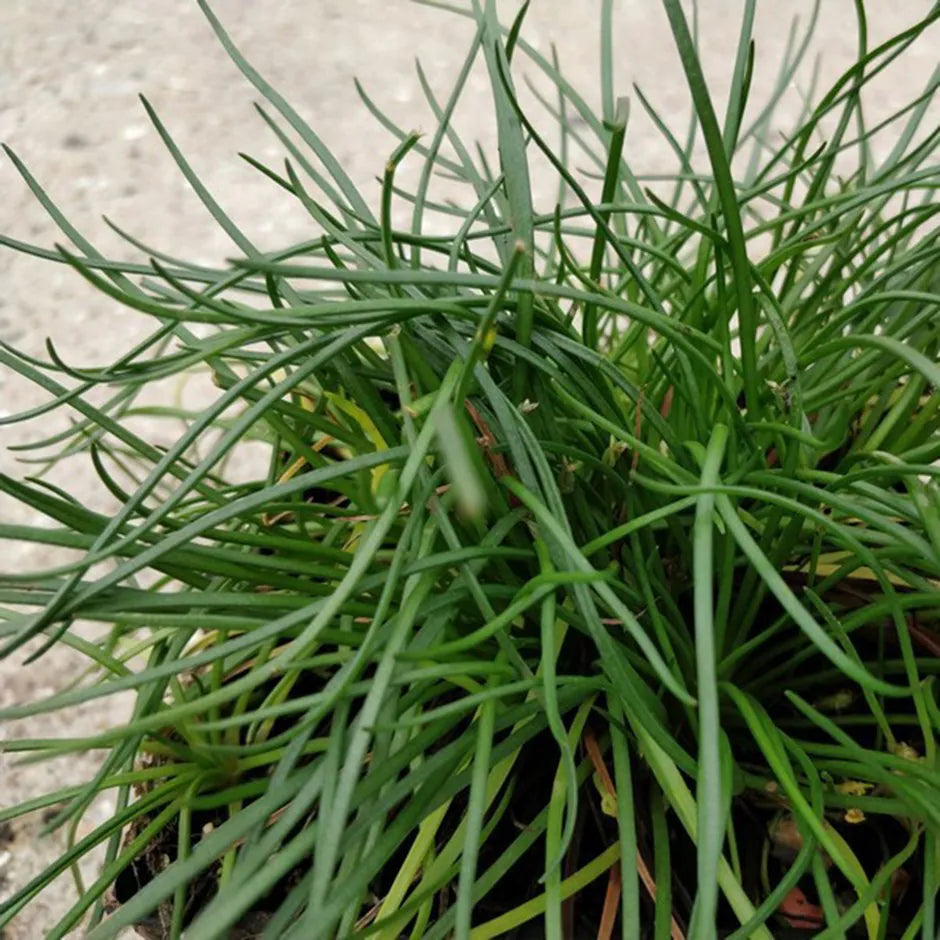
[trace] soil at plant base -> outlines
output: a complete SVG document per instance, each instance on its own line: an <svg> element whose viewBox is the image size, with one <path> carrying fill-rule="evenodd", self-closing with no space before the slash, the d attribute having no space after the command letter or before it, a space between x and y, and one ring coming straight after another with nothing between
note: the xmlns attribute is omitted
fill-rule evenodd
<svg viewBox="0 0 940 940"><path fill-rule="evenodd" d="M0 137L14 148L75 223L104 251L125 252L100 219L102 212L153 246L214 263L231 251L162 150L137 101L137 92L146 93L220 201L263 249L309 236L307 219L287 202L270 199L270 185L240 163L234 153L247 147L264 160L277 155L262 138L251 105L253 93L226 58L191 0L82 0L5 0L0 6ZM214 7L253 63L283 90L331 146L355 182L374 195L373 180L393 145L358 104L351 80L355 74L403 126L433 127L414 76L413 57L418 53L434 87L448 87L470 38L468 24L403 0L272 0L263 4L216 0ZM0 338L40 355L47 334L67 341L71 361L83 365L112 361L141 335L143 319L105 303L71 272L4 251L0 253ZM658 3L617 3L618 33L629 53L618 62L620 88L638 79L666 116L682 125L687 98ZM526 37L545 53L554 39L569 78L579 88L594 89L597 75L597 25L578 3L538 0L528 14ZM44 834L45 822L38 815L13 824L13 838L0 847L0 899L8 896L62 853L63 833ZM92 754L51 765L14 766L8 754L0 764L0 802L6 806L92 775L98 759ZM55 650L29 669L18 660L0 663L0 704L27 701L72 681L82 662L66 650ZM1 167L0 232L48 246L60 238L9 165ZM93 734L123 719L126 704L110 701L61 716L33 719L1 730L6 738ZM736 37L742 3L711 4L701 22L706 71L721 75ZM855 53L844 4L823 4L818 31L824 83L839 73ZM66 876L41 896L4 936L4 940L38 940L73 902L75 888ZM873 124L922 88L934 64L925 43L920 57L906 56L902 75L891 74L869 117ZM780 60L792 15L806 15L805 3L788 0L762 6L756 29L759 53L769 64ZM634 108L626 152L640 169L661 166L670 154ZM474 77L462 117L469 136L492 142L486 82ZM0 375L0 409L9 414L41 403L43 393L9 376ZM908 23L906 4L877 4L869 9L871 45ZM69 466L67 483L74 495L91 508L107 510L91 469ZM3 569L29 570L56 563L53 552L4 546ZM4 428L5 446L39 435L40 428ZM23 511L0 497L0 516L7 522L27 522ZM772 69L756 74L751 96L759 101L768 90ZM555 187L536 174L538 196L549 209ZM0 453L0 470L21 475L24 471L6 451ZM111 811L106 800L93 809L86 826L92 827ZM784 127L800 110L796 93L780 116ZM65 412L44 423L42 433L56 429ZM512 18L516 3L500 4L504 19Z"/></svg>

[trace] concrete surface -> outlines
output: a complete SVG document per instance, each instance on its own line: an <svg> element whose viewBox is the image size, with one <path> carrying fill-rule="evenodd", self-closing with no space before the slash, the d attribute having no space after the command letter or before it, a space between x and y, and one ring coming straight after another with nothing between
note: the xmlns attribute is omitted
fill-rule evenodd
<svg viewBox="0 0 940 940"><path fill-rule="evenodd" d="M215 262L233 251L201 206L162 147L135 96L145 92L196 169L235 220L265 249L309 236L308 218L235 155L239 149L274 162L281 152L250 106L257 96L216 43L194 0L4 0L0 7L0 138L15 149L70 218L105 251L130 254L99 218L104 213L145 241L178 255ZM419 55L432 85L445 96L471 36L471 25L462 18L400 0L217 0L214 7L248 58L293 102L375 204L376 178L395 142L361 107L351 81L357 75L376 100L406 128L435 128L414 73L414 57ZM0 249L0 338L41 354L45 336L52 336L74 364L107 363L142 333L143 318L100 299L67 269ZM688 100L661 6L654 0L616 0L617 92L630 94L632 81L639 81L677 129L683 129ZM524 35L545 54L555 41L568 79L597 104L599 1L533 0ZM62 835L43 836L41 818L27 817L0 831L0 902L62 852ZM21 765L0 753L0 805L11 805L65 783L86 780L95 770L94 753L55 764ZM78 656L58 648L34 666L23 668L20 656L0 664L0 704L31 700L74 680L82 666ZM47 246L61 238L9 163L0 164L0 232ZM739 0L700 2L703 58L720 92L728 83L742 4ZM759 62L751 98L764 98L785 45L789 21L810 7L800 0L761 3L756 32ZM839 74L855 53L852 0L826 0L816 35L823 81ZM123 717L123 701L19 723L0 729L0 739L92 734ZM933 46L924 43L881 82L869 119L876 120L923 89L940 47L935 29ZM40 897L4 934L4 940L39 940L74 899L73 884L64 878ZM494 156L487 79L475 72L459 119L469 138L480 137ZM626 152L641 170L661 170L669 153L634 104ZM913 21L928 3L870 3L872 43ZM43 394L14 376L0 374L0 409L10 414L43 401ZM63 556L29 546L3 545L1 568L18 571L48 565ZM110 509L88 467L71 466L59 475L87 505ZM34 438L64 420L57 416L0 431L6 444ZM781 112L781 128L798 112L806 71ZM0 519L27 522L27 512L0 496ZM541 209L550 209L553 189L540 175L535 183ZM0 468L15 475L28 471L4 451ZM82 832L107 816L107 800L97 805ZM501 3L503 21L511 19L517 4Z"/></svg>

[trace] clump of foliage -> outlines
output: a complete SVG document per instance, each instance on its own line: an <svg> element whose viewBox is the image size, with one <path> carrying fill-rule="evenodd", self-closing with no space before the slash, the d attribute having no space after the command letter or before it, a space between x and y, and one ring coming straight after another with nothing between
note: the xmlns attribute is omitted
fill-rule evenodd
<svg viewBox="0 0 940 940"><path fill-rule="evenodd" d="M940 579L940 399L936 128L928 125L937 79L885 122L869 127L862 107L868 82L909 49L940 16L937 7L897 37L869 48L863 3L855 4L858 60L781 138L769 133L775 106L803 65L813 23L794 33L771 100L751 103L753 0L745 8L726 113L717 115L680 0L663 0L695 108L689 133L673 132L638 92L677 158L669 179L639 179L624 158L627 108L615 95L610 1L601 5L602 115L594 114L556 65L524 41L523 12L508 29L474 0L475 40L447 97L423 86L440 126L426 138L403 131L362 96L399 143L385 166L380 205L369 206L316 134L241 56L204 2L217 37L267 102L260 113L288 154L282 167L245 159L311 214L311 240L266 254L224 213L147 106L178 166L240 253L227 267L198 266L134 242L144 261L106 259L76 230L15 155L12 161L72 244L54 249L4 242L69 266L115 301L154 320L152 333L112 365L78 370L49 346L45 361L3 346L2 364L40 385L50 400L15 421L67 408L77 415L67 431L34 443L50 461L87 458L122 508L106 517L38 478L0 480L1 490L51 519L51 527L0 526L2 536L80 550L78 561L1 581L3 655L68 643L93 663L97 680L3 712L11 720L133 691L130 720L92 740L12 741L8 748L45 756L105 748L96 778L0 812L0 819L59 804L58 825L76 821L99 792L114 791L118 810L1 907L1 927L87 852L106 843L105 868L47 937L61 937L89 917L94 940L134 925L144 937L412 937L583 936L768 938L800 927L823 936L934 938L940 859L940 769L937 762ZM140 392L203 368L219 390L201 411L164 411L186 428L168 448L130 430ZM499 161L477 154L450 120L473 62L486 62L498 125ZM555 212L534 210L528 162L536 152L549 161L560 187ZM538 120L517 104L521 60L555 87ZM269 467L250 482L231 482L225 469L246 441L267 443ZM395 182L404 161L425 161L414 192ZM462 187L463 201L434 200L436 174ZM74 632L79 619L106 626L96 642ZM411 205L411 227L394 226L392 206ZM450 222L447 236L428 234L428 214ZM707 167L692 159L697 140L707 147Z"/></svg>

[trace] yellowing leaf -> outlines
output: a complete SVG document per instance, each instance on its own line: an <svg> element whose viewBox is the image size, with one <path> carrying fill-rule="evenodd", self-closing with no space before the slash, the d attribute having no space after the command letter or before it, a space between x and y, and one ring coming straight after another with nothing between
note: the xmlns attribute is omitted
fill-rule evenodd
<svg viewBox="0 0 940 940"><path fill-rule="evenodd" d="M360 407L344 398L336 393L324 392L324 395L334 408L352 418L366 437L375 447L376 451L382 451L389 448L371 417ZM383 477L387 471L387 466L382 465L372 470L372 489L373 493L377 492Z"/></svg>

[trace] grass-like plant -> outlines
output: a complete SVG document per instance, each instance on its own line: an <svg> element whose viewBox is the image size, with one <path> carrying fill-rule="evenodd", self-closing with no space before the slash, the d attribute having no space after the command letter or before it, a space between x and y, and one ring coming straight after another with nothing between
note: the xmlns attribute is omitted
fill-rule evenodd
<svg viewBox="0 0 940 940"><path fill-rule="evenodd" d="M126 692L137 696L129 721L90 740L13 740L5 748L35 757L104 749L95 779L0 810L0 821L55 804L57 825L72 825L103 790L114 792L117 811L0 907L0 928L88 852L106 844L104 869L47 937L60 938L84 922L98 940L130 927L157 938L497 937L768 938L801 928L826 937L936 937L940 870L940 769L937 762L940 580L940 248L936 223L939 129L928 122L938 79L877 127L865 121L865 86L940 18L940 7L882 45L869 47L863 3L855 3L858 61L781 138L770 133L778 100L804 68L813 21L792 36L770 101L749 102L755 0L746 3L725 114L716 114L681 0L663 0L695 108L691 129L671 130L641 93L636 96L676 154L671 176L640 179L624 159L627 107L614 91L610 0L600 5L602 114L594 114L556 65L524 40L523 17L501 26L492 2L452 9L478 25L455 86L446 96L423 84L440 126L425 138L402 130L362 97L400 143L385 163L380 205L370 207L317 135L241 56L208 6L199 0L222 45L266 100L260 115L287 151L283 166L245 159L311 214L310 240L264 254L214 200L147 103L149 115L184 175L239 252L227 267L199 266L128 239L140 261L103 258L13 154L9 157L71 243L51 250L3 238L5 245L65 264L116 302L153 319L153 332L116 362L91 369L68 365L50 342L45 361L3 345L0 361L47 393L47 403L4 423L70 409L69 429L33 443L45 462L88 459L121 510L103 516L40 477L0 478L0 490L50 519L48 527L0 525L0 536L78 550L73 563L0 580L3 656L68 644L89 659L95 679L2 713L4 720L56 711ZM475 150L450 120L474 61L486 62L498 126L499 156ZM137 405L141 391L207 369L219 391L200 411ZM542 215L533 207L528 162L538 152L558 178L557 208ZM555 88L537 118L517 104L520 59ZM246 484L226 476L246 441L268 445L268 469ZM186 428L168 448L136 434L130 418L145 413ZM424 161L414 192L395 182L402 161ZM72 629L77 620L102 625L96 640ZM439 174L463 198L434 197ZM411 206L411 226L392 224L401 205Z"/></svg>

